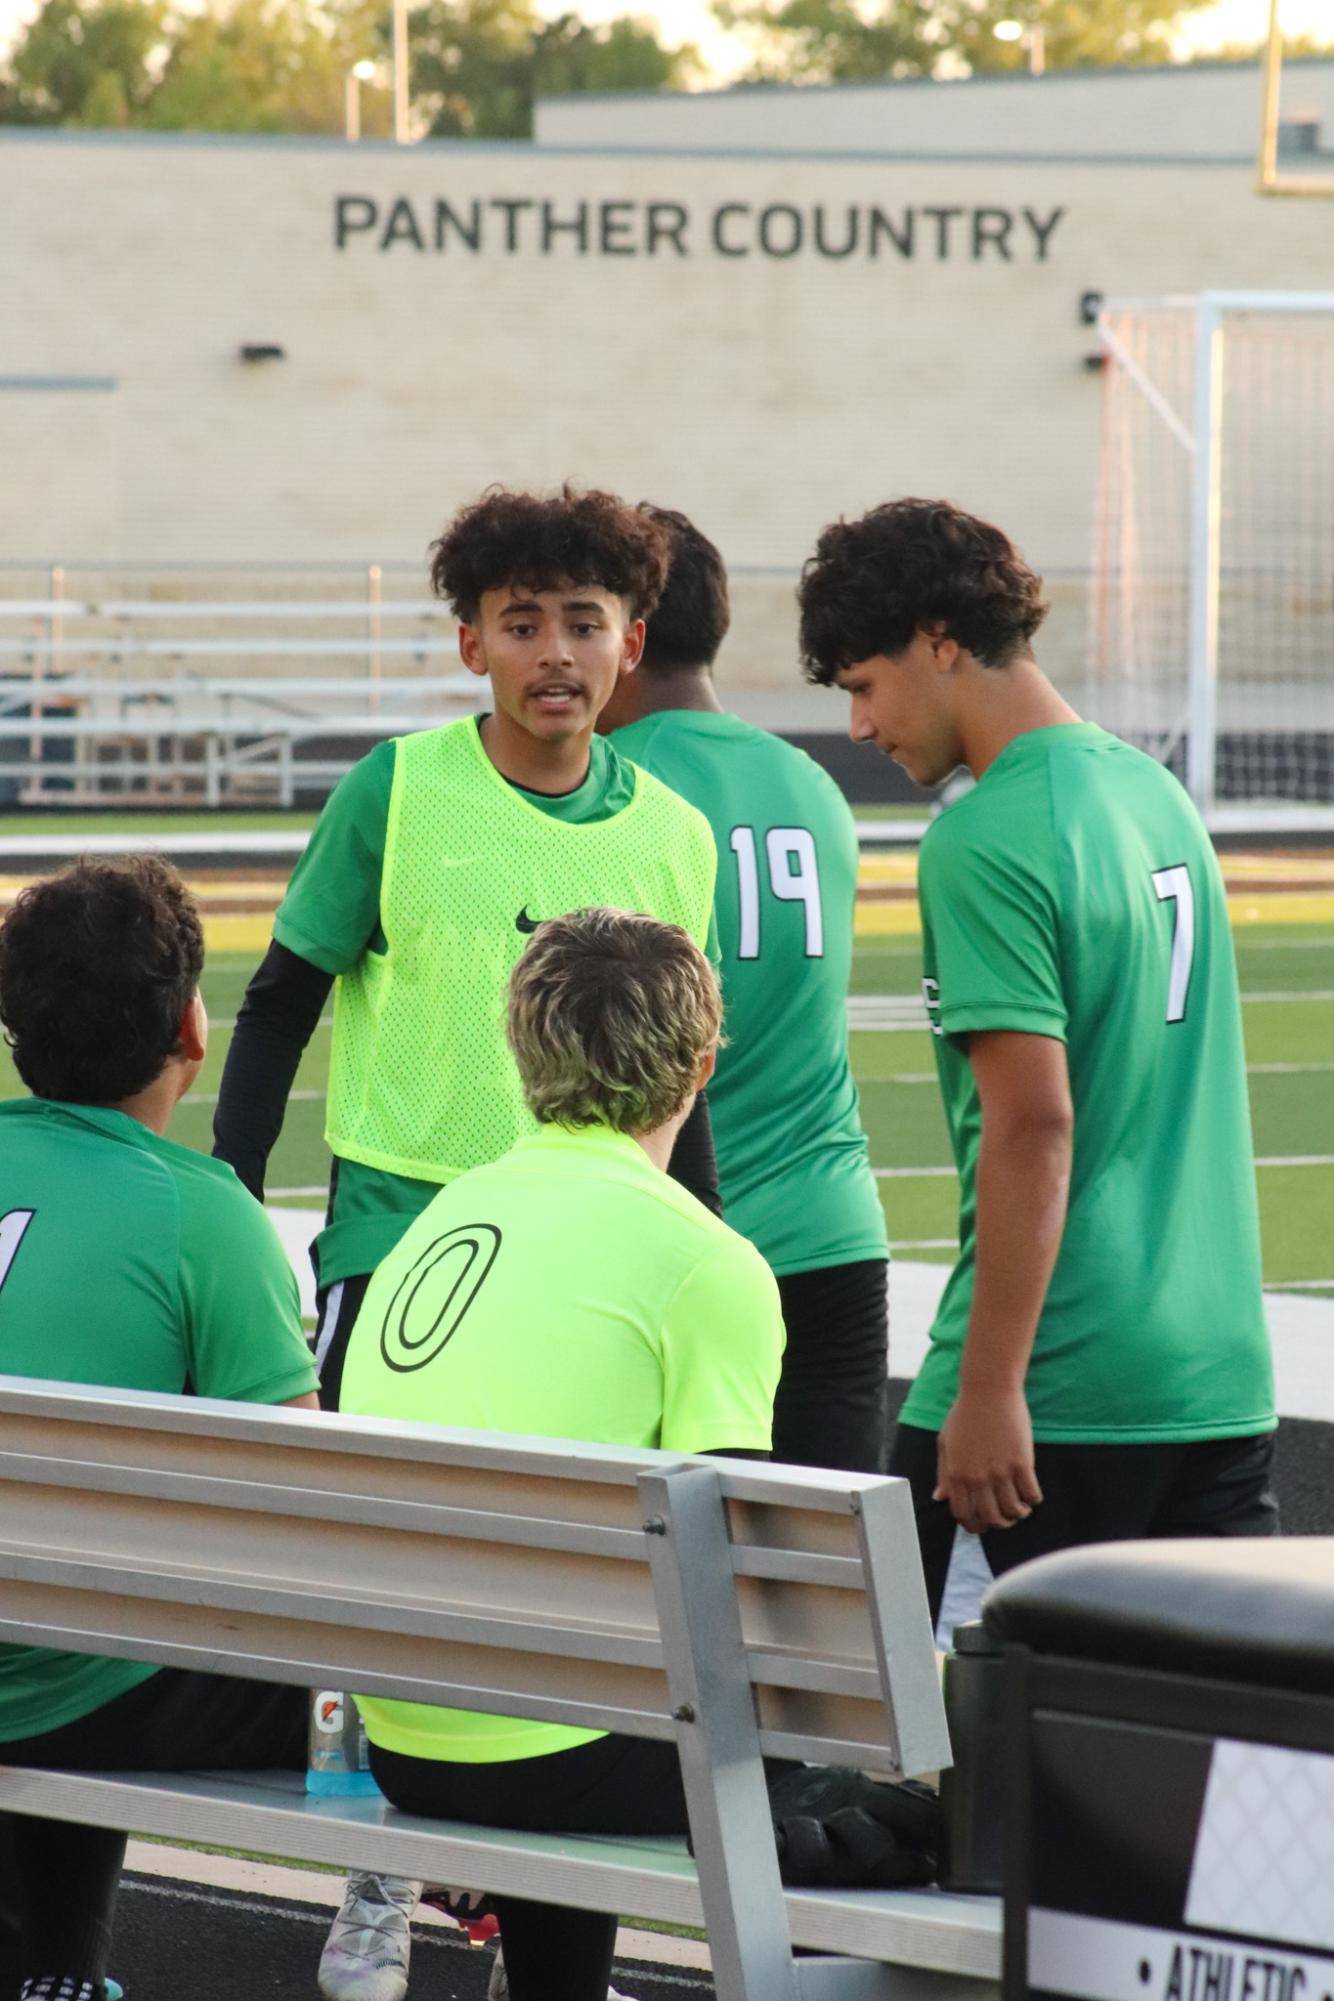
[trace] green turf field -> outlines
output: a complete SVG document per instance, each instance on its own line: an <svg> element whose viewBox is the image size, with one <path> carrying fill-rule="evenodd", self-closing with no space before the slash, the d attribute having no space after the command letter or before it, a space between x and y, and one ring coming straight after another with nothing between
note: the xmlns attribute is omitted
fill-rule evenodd
<svg viewBox="0 0 1334 2001"><path fill-rule="evenodd" d="M1266 1282L1334 1296L1334 936L1327 927L1249 926L1237 939L1257 1159L1262 1163L1258 1171ZM903 1255L928 1260L951 1257L956 1220L954 1176L921 1172L949 1163L945 1126L935 1083L929 1033L908 1028L853 1033L853 1057L874 1164L883 1174L881 1185L892 1239ZM859 995L915 995L921 954L916 938L860 939L854 966L853 992Z"/></svg>
<svg viewBox="0 0 1334 2001"><path fill-rule="evenodd" d="M143 812L93 812L0 814L0 836L29 838L115 835L148 833L154 839L173 833L230 833L309 832L315 824L316 814L285 811L263 812L189 811L165 816L157 807Z"/></svg>
<svg viewBox="0 0 1334 2001"><path fill-rule="evenodd" d="M1238 940L1259 1174L1266 1282L1334 1298L1334 991L1334 938L1326 927L1247 927ZM868 1017L883 1025L855 1030L851 1045L873 1157L896 1251L911 1259L950 1260L956 1225L955 1185L934 1074L931 1041L918 1013L919 943L914 937L860 939L854 969L854 995L886 998ZM269 1177L270 1198L318 1207L328 1168L321 1133L329 1037L327 1021L306 1053ZM214 1026L207 1071L177 1112L172 1134L189 1145L208 1147L214 1098L234 1014L257 955L216 953L206 971L205 995ZM0 1096L20 1088L7 1062L0 1077Z"/></svg>

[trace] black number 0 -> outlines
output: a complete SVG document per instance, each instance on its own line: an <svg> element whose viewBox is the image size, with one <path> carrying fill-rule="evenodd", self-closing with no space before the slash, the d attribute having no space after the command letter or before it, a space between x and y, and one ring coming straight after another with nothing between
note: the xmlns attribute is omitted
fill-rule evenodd
<svg viewBox="0 0 1334 2001"><path fill-rule="evenodd" d="M402 1374L423 1368L435 1360L458 1329L493 1266L501 1244L501 1231L490 1224L459 1225L427 1246L398 1284L385 1315L381 1332L381 1354L388 1367ZM424 1282L435 1275L448 1286L441 1304L431 1317L429 1302L418 1310L418 1295ZM451 1260L458 1268L440 1274L439 1267ZM438 1283L431 1286L432 1301L439 1296Z"/></svg>

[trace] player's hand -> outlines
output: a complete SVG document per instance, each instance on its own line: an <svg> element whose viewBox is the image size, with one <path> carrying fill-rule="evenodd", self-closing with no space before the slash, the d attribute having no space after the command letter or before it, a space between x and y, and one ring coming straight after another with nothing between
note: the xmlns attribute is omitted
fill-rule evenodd
<svg viewBox="0 0 1334 2001"><path fill-rule="evenodd" d="M937 1484L932 1498L948 1502L956 1522L974 1534L1010 1527L1027 1518L1043 1498L1035 1473L1031 1418L1021 1390L1008 1393L969 1398L961 1392L948 1414L938 1438Z"/></svg>

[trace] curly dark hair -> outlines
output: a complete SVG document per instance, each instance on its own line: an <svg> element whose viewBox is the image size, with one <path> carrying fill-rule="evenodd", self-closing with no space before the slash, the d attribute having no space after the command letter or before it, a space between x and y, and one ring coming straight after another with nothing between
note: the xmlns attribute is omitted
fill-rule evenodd
<svg viewBox="0 0 1334 2001"><path fill-rule="evenodd" d="M840 520L822 530L815 555L806 562L798 592L801 656L807 679L828 686L845 667L877 655L897 656L907 648L918 628L940 628L987 667L1003 668L1023 651L1047 614L1041 582L1000 529L942 501L906 498L881 505L854 522Z"/></svg>
<svg viewBox="0 0 1334 2001"><path fill-rule="evenodd" d="M684 513L643 502L640 510L663 527L670 541L670 566L664 590L649 621L639 672L666 672L679 668L711 665L730 626L730 612L727 573L719 550Z"/></svg>
<svg viewBox="0 0 1334 2001"><path fill-rule="evenodd" d="M0 926L0 1018L20 1076L37 1097L93 1105L114 1105L145 1088L157 1078L179 1041L183 1014L197 987L205 955L198 911L178 873L162 859L145 855L118 861L87 858L22 890Z"/></svg>
<svg viewBox="0 0 1334 2001"><path fill-rule="evenodd" d="M484 592L515 585L536 593L575 584L602 588L628 601L633 617L648 617L661 596L668 569L669 545L665 529L612 494L596 490L580 491L567 484L550 497L492 486L478 501L460 511L432 547L431 582L436 595L446 598L463 623L475 623Z"/></svg>

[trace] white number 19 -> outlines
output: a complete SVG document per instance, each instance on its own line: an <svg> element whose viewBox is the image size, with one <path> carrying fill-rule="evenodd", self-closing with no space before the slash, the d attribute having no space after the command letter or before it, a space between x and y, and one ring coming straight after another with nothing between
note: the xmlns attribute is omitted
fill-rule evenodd
<svg viewBox="0 0 1334 2001"><path fill-rule="evenodd" d="M823 926L817 854L813 835L805 828L779 827L770 829L764 839L769 886L775 898L804 904L806 958L823 958ZM733 828L729 843L737 861L739 906L738 958L745 960L758 959L761 948L761 924L759 863L755 831L747 825Z"/></svg>
<svg viewBox="0 0 1334 2001"><path fill-rule="evenodd" d="M1176 865L1153 872L1152 881L1160 901L1173 901L1176 905L1170 968L1166 1020L1169 1024L1184 1020L1191 976L1195 936L1193 890L1189 869L1184 865Z"/></svg>

